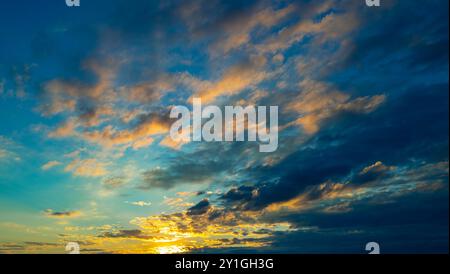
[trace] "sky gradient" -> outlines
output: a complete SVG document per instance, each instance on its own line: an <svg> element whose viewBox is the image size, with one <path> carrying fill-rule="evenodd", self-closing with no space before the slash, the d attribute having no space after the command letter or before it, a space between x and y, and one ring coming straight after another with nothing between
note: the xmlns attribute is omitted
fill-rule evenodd
<svg viewBox="0 0 450 274"><path fill-rule="evenodd" d="M367 7L364 0L284 1L230 1L208 0L189 1L99 0L81 1L81 6L68 8L63 0L39 1L1 1L0 12L0 253L63 253L66 242L79 242L82 253L363 253L366 242L379 242L383 253L448 253L449 191L448 187L449 111L448 0L417 1L383 0L381 7ZM256 142L175 142L169 137L171 107L177 105L191 106L192 98L201 98L204 104L243 106L279 106L279 144L276 152L260 153Z"/></svg>

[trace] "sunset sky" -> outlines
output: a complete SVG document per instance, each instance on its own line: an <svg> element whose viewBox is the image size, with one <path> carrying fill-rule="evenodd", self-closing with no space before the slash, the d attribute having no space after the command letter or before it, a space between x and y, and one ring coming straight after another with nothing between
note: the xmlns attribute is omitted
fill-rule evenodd
<svg viewBox="0 0 450 274"><path fill-rule="evenodd" d="M448 252L449 204L449 77L448 0L417 1L383 0L380 7L367 7L364 0L244 1L199 0L195 1L81 0L81 7L67 7L64 0L33 1L23 0L0 0L0 253L64 253L67 242L78 242L83 253L363 253L366 242L377 241L385 253ZM176 142L169 137L171 107L178 105L191 107L192 98L201 98L204 104L242 106L279 106L279 145L275 152L261 153L257 142Z"/></svg>

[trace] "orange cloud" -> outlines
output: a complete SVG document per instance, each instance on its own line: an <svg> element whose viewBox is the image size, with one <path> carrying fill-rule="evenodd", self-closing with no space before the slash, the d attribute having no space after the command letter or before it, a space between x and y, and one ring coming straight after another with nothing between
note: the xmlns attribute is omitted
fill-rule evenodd
<svg viewBox="0 0 450 274"><path fill-rule="evenodd" d="M99 162L95 159L86 159L82 160L78 159L75 159L70 163L66 166L64 170L67 172L72 172L75 176L94 177L98 177L106 175L107 173L106 166L109 164Z"/></svg>
<svg viewBox="0 0 450 274"><path fill-rule="evenodd" d="M283 29L279 32L277 36L271 37L262 43L256 46L259 53L275 53L279 51L284 50L303 39L306 35L311 34L316 35L314 42L320 44L333 39L341 38L356 29L359 24L359 21L355 13L336 14L332 13L324 17L321 21L317 22L312 19L302 20L291 26ZM320 11L324 11L330 8L330 2L318 6L311 15L311 17L317 15Z"/></svg>
<svg viewBox="0 0 450 274"><path fill-rule="evenodd" d="M335 90L330 86L322 82L307 79L300 82L301 93L289 103L286 105L286 110L298 113L300 116L293 124L301 125L308 134L315 134L320 128L321 122L343 112L362 113L370 113L379 107L385 100L385 96L383 95L368 96L351 99L349 95L339 91Z"/></svg>
<svg viewBox="0 0 450 274"><path fill-rule="evenodd" d="M388 166L384 165L381 161L377 161L375 164L365 167L360 173L361 175L366 174L370 172L374 172L377 173L387 171L394 170L397 168L393 166Z"/></svg>
<svg viewBox="0 0 450 274"><path fill-rule="evenodd" d="M224 37L213 44L210 48L212 55L225 54L232 50L249 43L251 31L258 27L262 27L267 29L274 26L289 15L296 11L296 6L292 4L284 8L276 10L270 7L253 11L251 16L245 13L243 13L235 17L231 20L226 21L221 24L221 28L223 32Z"/></svg>
<svg viewBox="0 0 450 274"><path fill-rule="evenodd" d="M51 161L49 162L48 162L41 167L42 170L48 170L54 167L61 165L62 163L58 161Z"/></svg>
<svg viewBox="0 0 450 274"><path fill-rule="evenodd" d="M149 136L160 134L167 133L170 127L170 122L166 117L161 117L157 114L149 114L141 116L141 120L136 127L130 130L116 130L111 126L107 126L101 130L97 130L89 132L84 132L82 136L85 140L105 146L124 145L131 145L136 149L150 145L153 139Z"/></svg>
<svg viewBox="0 0 450 274"><path fill-rule="evenodd" d="M194 98L201 98L203 103L207 104L213 101L219 96L236 94L247 88L254 86L268 77L268 74L263 69L266 63L266 58L261 56L260 56L250 58L250 60L240 63L226 70L225 72L219 80L215 82L207 84L205 88L196 92L191 96L190 101Z"/></svg>

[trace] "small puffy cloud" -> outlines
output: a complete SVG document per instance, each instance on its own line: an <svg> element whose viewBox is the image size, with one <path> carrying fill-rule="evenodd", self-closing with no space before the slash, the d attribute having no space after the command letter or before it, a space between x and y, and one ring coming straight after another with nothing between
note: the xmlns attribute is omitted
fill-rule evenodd
<svg viewBox="0 0 450 274"><path fill-rule="evenodd" d="M76 176L93 177L98 177L106 175L107 173L106 166L109 164L100 162L95 159L91 158L93 159L76 159L74 160L66 166L64 170L67 172L70 172Z"/></svg>
<svg viewBox="0 0 450 274"><path fill-rule="evenodd" d="M53 138L62 138L72 136L76 134L76 130L77 124L75 120L71 119L64 122L64 123L60 125L55 129L51 131L48 133L48 137Z"/></svg>
<svg viewBox="0 0 450 274"><path fill-rule="evenodd" d="M129 204L142 207L149 206L153 205L152 204L151 202L140 201L128 202L128 201L125 203Z"/></svg>
<svg viewBox="0 0 450 274"><path fill-rule="evenodd" d="M163 204L164 204L171 207L180 208L184 208L193 206L194 204L185 200L184 198L180 197L168 197L164 196Z"/></svg>
<svg viewBox="0 0 450 274"><path fill-rule="evenodd" d="M378 161L372 165L366 167L359 173L362 175L370 173L379 173L392 170L395 170L396 168L392 166L388 166L384 165L381 161Z"/></svg>
<svg viewBox="0 0 450 274"><path fill-rule="evenodd" d="M376 181L380 181L380 180L388 178L390 174L396 170L396 166L387 166L380 161L375 162L375 163L365 167L356 175L351 179L353 183L358 184L363 184Z"/></svg>
<svg viewBox="0 0 450 274"><path fill-rule="evenodd" d="M231 189L227 192L221 196L221 199L225 200L231 203L238 202L245 202L250 201L250 200L258 195L258 190L256 187L252 186L240 186Z"/></svg>
<svg viewBox="0 0 450 274"><path fill-rule="evenodd" d="M62 165L62 163L58 161L50 161L46 163L47 164L42 165L41 169L45 171L57 166Z"/></svg>
<svg viewBox="0 0 450 274"><path fill-rule="evenodd" d="M210 205L209 200L205 198L195 205L189 208L187 212L188 215L198 215L205 214L210 209Z"/></svg>

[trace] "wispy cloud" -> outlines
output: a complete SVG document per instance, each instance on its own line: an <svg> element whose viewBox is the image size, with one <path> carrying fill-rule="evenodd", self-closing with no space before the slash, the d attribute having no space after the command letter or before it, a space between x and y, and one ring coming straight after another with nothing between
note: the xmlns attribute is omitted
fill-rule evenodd
<svg viewBox="0 0 450 274"><path fill-rule="evenodd" d="M48 209L44 211L45 216L52 218L76 218L81 216L83 214L79 211L55 211L51 209Z"/></svg>
<svg viewBox="0 0 450 274"><path fill-rule="evenodd" d="M62 163L58 161L50 161L46 163L47 164L42 165L41 169L45 171L57 166L62 165Z"/></svg>

